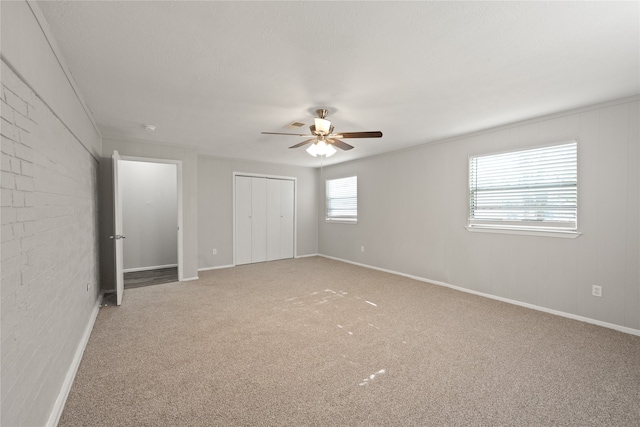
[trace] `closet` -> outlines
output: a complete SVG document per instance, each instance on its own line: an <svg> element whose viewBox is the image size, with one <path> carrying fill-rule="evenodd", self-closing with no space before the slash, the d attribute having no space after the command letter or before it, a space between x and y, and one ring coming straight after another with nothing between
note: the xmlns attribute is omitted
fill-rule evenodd
<svg viewBox="0 0 640 427"><path fill-rule="evenodd" d="M282 259L294 257L294 210L295 201L294 180L264 177L235 175L235 264L237 265Z"/></svg>

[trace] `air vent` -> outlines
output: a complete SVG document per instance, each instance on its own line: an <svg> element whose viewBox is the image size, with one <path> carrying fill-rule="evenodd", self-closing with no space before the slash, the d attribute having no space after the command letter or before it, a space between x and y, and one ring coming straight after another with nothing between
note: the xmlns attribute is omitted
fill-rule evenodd
<svg viewBox="0 0 640 427"><path fill-rule="evenodd" d="M298 129L302 127L306 126L306 124L301 122L295 121L286 126L286 128L293 129Z"/></svg>

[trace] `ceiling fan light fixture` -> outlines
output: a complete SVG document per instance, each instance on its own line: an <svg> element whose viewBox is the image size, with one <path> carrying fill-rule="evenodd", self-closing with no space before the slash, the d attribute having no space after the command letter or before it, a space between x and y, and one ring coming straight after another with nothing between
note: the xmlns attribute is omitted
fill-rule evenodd
<svg viewBox="0 0 640 427"><path fill-rule="evenodd" d="M315 144L317 148L317 154L321 156L325 156L327 153L327 145L325 141L324 140L320 140Z"/></svg>
<svg viewBox="0 0 640 427"><path fill-rule="evenodd" d="M318 153L318 150L316 145L315 143L306 149L306 150L311 156L316 157L317 157Z"/></svg>
<svg viewBox="0 0 640 427"><path fill-rule="evenodd" d="M323 118L315 118L314 120L316 132L322 135L327 135L330 133L331 125L331 121L327 120Z"/></svg>
<svg viewBox="0 0 640 427"><path fill-rule="evenodd" d="M327 145L326 153L325 155L327 158L331 156L337 152L333 146L331 145Z"/></svg>
<svg viewBox="0 0 640 427"><path fill-rule="evenodd" d="M337 152L334 147L327 143L323 140L319 140L306 149L307 152L314 157L320 156L329 157Z"/></svg>

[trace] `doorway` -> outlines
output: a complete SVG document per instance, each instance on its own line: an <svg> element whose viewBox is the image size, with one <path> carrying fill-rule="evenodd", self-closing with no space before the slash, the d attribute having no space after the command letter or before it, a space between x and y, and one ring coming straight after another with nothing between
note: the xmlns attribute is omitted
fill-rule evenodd
<svg viewBox="0 0 640 427"><path fill-rule="evenodd" d="M179 161L138 158L122 156L118 163L118 173L123 233L122 259L122 272L125 289L178 281L182 278L182 240L181 225L182 219L181 198L181 165Z"/></svg>

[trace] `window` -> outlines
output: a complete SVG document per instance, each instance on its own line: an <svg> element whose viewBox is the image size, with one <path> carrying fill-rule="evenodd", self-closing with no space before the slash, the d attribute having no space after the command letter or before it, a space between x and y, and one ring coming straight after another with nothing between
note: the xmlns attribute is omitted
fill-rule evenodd
<svg viewBox="0 0 640 427"><path fill-rule="evenodd" d="M357 222L357 176L353 176L345 178L329 180L326 181L326 221L332 221Z"/></svg>
<svg viewBox="0 0 640 427"><path fill-rule="evenodd" d="M577 232L577 141L557 145L493 155L470 157L469 162L469 228L502 229L549 232Z"/></svg>

